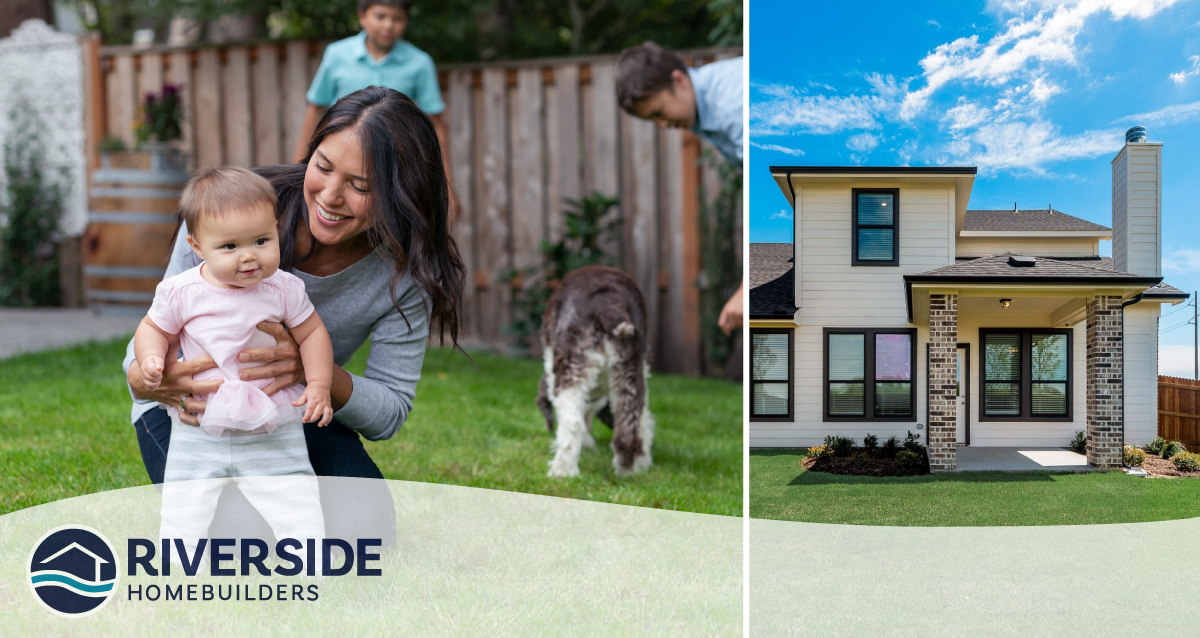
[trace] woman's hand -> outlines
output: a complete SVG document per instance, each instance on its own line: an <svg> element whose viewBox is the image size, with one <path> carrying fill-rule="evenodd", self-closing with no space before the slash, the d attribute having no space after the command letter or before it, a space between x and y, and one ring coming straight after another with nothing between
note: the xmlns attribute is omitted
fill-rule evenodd
<svg viewBox="0 0 1200 638"><path fill-rule="evenodd" d="M136 360L132 362L128 370L127 379L135 397L142 400L153 400L164 404L178 406L183 399L185 410L180 412L180 421L190 425L199 425L195 414L204 411L207 403L190 398L194 395L203 395L216 391L224 380L218 379L195 381L191 378L194 374L215 367L215 361L208 355L185 361L179 361L172 355L165 358L160 382L155 389L150 389L145 386L139 364ZM179 347L177 339L170 344L167 353L176 353Z"/></svg>
<svg viewBox="0 0 1200 638"><path fill-rule="evenodd" d="M271 378L275 379L262 391L270 397L281 389L292 385L306 382L298 344L280 322L264 322L258 323L257 328L273 336L278 344L274 347L255 348L242 351L239 355L239 362L259 362L265 365L240 370L240 379L244 381Z"/></svg>

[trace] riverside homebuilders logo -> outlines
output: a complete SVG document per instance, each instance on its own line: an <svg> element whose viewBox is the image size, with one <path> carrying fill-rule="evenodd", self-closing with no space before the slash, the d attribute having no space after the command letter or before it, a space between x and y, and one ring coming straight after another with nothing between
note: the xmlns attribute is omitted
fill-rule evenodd
<svg viewBox="0 0 1200 638"><path fill-rule="evenodd" d="M83 617L96 612L114 596L119 578L115 549L103 535L89 527L77 525L64 525L49 531L38 540L30 554L27 574L31 591L40 604L51 612L64 617Z"/></svg>
<svg viewBox="0 0 1200 638"><path fill-rule="evenodd" d="M270 568L267 564L271 554L267 543L259 539L200 539L191 551L182 539L161 539L160 545L148 539L130 538L128 542L126 574L130 576L170 577L173 566L189 577L196 576L207 554L208 575L213 577L258 576L342 576L354 571L357 576L382 576L382 570L369 564L380 560L381 539L356 539L356 547L344 540L332 538L300 540L285 538L277 542L274 549L277 564ZM94 613L115 595L119 578L115 548L98 532L85 526L64 525L44 534L30 553L28 572L31 591L43 606L55 614L66 617L81 617ZM317 584L249 584L245 583L136 584L127 584L126 599L130 601L315 601L320 597Z"/></svg>

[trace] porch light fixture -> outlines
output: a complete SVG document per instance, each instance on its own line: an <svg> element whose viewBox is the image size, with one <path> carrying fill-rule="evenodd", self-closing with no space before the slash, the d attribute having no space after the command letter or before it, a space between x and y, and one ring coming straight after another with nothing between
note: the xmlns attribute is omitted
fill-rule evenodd
<svg viewBox="0 0 1200 638"><path fill-rule="evenodd" d="M1000 299L1000 303L1002 307L1002 308L1006 309L1010 307L1011 299Z"/></svg>

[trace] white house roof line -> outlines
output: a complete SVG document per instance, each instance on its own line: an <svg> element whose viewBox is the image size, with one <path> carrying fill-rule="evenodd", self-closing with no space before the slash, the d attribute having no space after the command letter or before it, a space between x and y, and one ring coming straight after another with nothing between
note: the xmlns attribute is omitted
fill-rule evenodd
<svg viewBox="0 0 1200 638"><path fill-rule="evenodd" d="M39 562L45 563L65 553L71 549L78 549L101 563L106 564L110 562L74 542Z"/></svg>

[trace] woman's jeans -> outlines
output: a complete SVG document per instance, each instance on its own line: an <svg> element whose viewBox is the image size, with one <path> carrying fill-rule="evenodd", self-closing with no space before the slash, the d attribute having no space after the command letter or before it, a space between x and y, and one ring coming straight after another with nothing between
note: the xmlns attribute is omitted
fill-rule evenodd
<svg viewBox="0 0 1200 638"><path fill-rule="evenodd" d="M385 547L394 543L395 517L393 501L387 486L383 481L349 481L321 480L320 485L320 498L325 519L326 536L330 538L381 538ZM358 434L335 420L321 428L314 423L305 423L304 428L309 458L317 477L349 477L361 479L383 479L382 473L367 453ZM272 539L273 535L265 520L246 499L233 482L224 487L208 538L253 538ZM171 418L161 406L149 410L134 424L144 465L152 482L157 485L162 484L171 431Z"/></svg>

